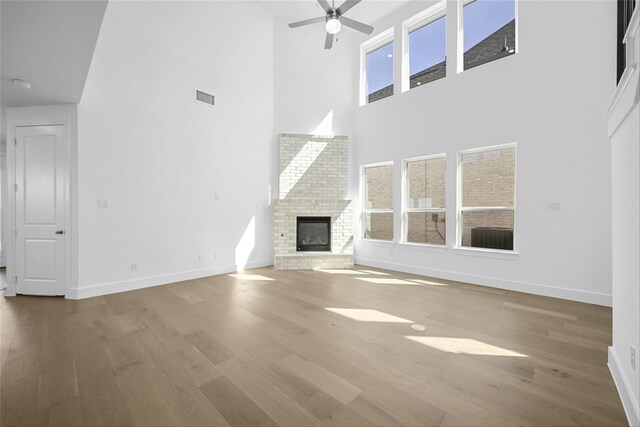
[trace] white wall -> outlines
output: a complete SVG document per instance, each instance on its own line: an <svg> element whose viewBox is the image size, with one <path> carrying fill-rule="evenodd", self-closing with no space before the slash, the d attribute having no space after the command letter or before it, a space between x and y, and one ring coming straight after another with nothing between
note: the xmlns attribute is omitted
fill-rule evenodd
<svg viewBox="0 0 640 427"><path fill-rule="evenodd" d="M627 68L621 79L611 104L606 113L611 143L612 161L612 215L613 295L613 344L609 349L609 366L619 391L630 425L637 427L640 423L640 352L640 286L640 202L638 196L640 192L640 110L639 102L640 88L637 65L640 58L640 9L636 8L627 36ZM635 368L631 364L630 347L635 348Z"/></svg>
<svg viewBox="0 0 640 427"><path fill-rule="evenodd" d="M0 152L2 153L6 153L6 124L5 126L6 120L6 109L4 105L0 105Z"/></svg>
<svg viewBox="0 0 640 427"><path fill-rule="evenodd" d="M564 1L519 1L519 53L456 75L455 64L449 64L447 77L404 93L399 93L399 78L396 74L396 95L356 109L354 116L355 152L354 167L369 163L391 160L395 162L395 206L400 207L400 163L405 158L446 152L447 157L448 250L441 250L356 240L356 262L401 270L607 305L611 305L611 213L610 192L611 180L610 153L603 113L615 85L615 3L603 1L580 2ZM454 249L456 196L456 151L511 142L518 142L516 244L519 255L487 256ZM403 9L375 27L380 32L400 22L431 3L423 2ZM455 26L455 2L448 2L449 61L454 61ZM545 211L547 201L561 202L561 211ZM400 210L396 209L396 242L399 235ZM400 56L395 54L397 71Z"/></svg>
<svg viewBox="0 0 640 427"><path fill-rule="evenodd" d="M610 349L609 365L615 364L611 371L618 371L621 377L616 382L624 399L625 392L629 398L625 405L630 422L637 425L640 418L640 365L640 316L639 312L640 300L640 268L638 262L640 258L640 234L639 229L640 205L638 197L640 190L639 160L640 156L639 144L640 138L640 109L637 103L626 120L612 137L613 195L613 345ZM636 349L636 368L632 368L630 361L630 345Z"/></svg>
<svg viewBox="0 0 640 427"><path fill-rule="evenodd" d="M5 213L7 205L7 190L6 183L7 179L6 172L6 117L5 106L1 104L0 109L0 161L1 165L0 172L0 185L1 197L0 204L1 202L0 213L0 267L5 267L6 263L4 237L6 234L6 226Z"/></svg>
<svg viewBox="0 0 640 427"><path fill-rule="evenodd" d="M353 36L348 28L338 34L338 40L329 51L324 49L326 31L322 23L294 29L289 28L287 24L295 18L274 17L275 47L275 130L279 133L315 134L316 129L321 134L334 134L349 135L352 130L353 108L353 94L356 86L352 77L358 60L353 57ZM332 112L332 120L324 120Z"/></svg>
<svg viewBox="0 0 640 427"><path fill-rule="evenodd" d="M357 64L357 57L353 56L353 35L350 29L344 29L330 50L324 50L326 31L324 25L319 24L293 29L289 28L287 24L297 19L276 16L274 20L274 83L275 111L274 126L276 134L287 133L351 136L353 128L353 94L357 86L353 78L353 73ZM350 139L349 148L352 157L353 144ZM273 184L277 185L278 177L274 175ZM349 176L354 177L350 163ZM277 151L273 161L277 166ZM273 144L277 145L277 139L274 135Z"/></svg>
<svg viewBox="0 0 640 427"><path fill-rule="evenodd" d="M80 221L79 288L71 292L71 297L80 297L203 276L249 266L272 264L271 208L269 204L269 186L273 172L269 159L273 158L273 20L265 9L251 2L159 2L110 2L107 8L82 99L79 105L79 136L78 169ZM216 107L195 101L196 89L216 95ZM110 205L108 209L97 209L97 199L107 199ZM139 262L138 271L131 271L131 261Z"/></svg>

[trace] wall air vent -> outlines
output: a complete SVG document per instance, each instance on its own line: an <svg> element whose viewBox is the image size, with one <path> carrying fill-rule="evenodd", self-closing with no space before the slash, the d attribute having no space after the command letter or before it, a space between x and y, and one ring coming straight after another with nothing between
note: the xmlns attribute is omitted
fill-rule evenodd
<svg viewBox="0 0 640 427"><path fill-rule="evenodd" d="M214 95L211 95L201 91L196 91L196 98L197 100L211 105L215 105L215 99Z"/></svg>

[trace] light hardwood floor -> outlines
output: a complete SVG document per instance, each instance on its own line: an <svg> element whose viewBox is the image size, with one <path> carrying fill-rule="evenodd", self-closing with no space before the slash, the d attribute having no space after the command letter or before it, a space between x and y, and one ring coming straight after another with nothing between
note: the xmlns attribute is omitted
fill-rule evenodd
<svg viewBox="0 0 640 427"><path fill-rule="evenodd" d="M78 301L36 297L1 298L1 425L284 425L288 426L415 425L452 426L464 425L597 426L627 425L623 410L607 366L607 347L611 342L611 309L602 307L358 266L348 271L277 271L265 268Z"/></svg>

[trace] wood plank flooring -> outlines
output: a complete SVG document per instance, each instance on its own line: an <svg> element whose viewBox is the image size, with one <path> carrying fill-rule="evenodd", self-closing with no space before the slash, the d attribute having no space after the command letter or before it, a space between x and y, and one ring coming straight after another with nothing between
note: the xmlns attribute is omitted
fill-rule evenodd
<svg viewBox="0 0 640 427"><path fill-rule="evenodd" d="M0 298L1 333L0 418L2 426L24 425L219 426L273 425L288 426L459 426L463 425L512 426L621 426L628 425L607 365L607 347L611 342L611 312L609 308L358 266L354 270L278 271L266 268L77 301L37 297Z"/></svg>

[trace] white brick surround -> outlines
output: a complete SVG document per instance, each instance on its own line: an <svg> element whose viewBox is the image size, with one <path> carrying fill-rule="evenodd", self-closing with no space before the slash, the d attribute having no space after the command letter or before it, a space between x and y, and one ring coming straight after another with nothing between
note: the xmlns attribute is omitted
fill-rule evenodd
<svg viewBox="0 0 640 427"><path fill-rule="evenodd" d="M275 201L274 224L274 265L276 269L346 268L353 267L353 206L351 201L346 199L348 179L348 140L346 136L327 137L293 134L280 134L279 139L279 198ZM331 217L331 252L297 252L296 247L296 221L298 216L324 216Z"/></svg>

